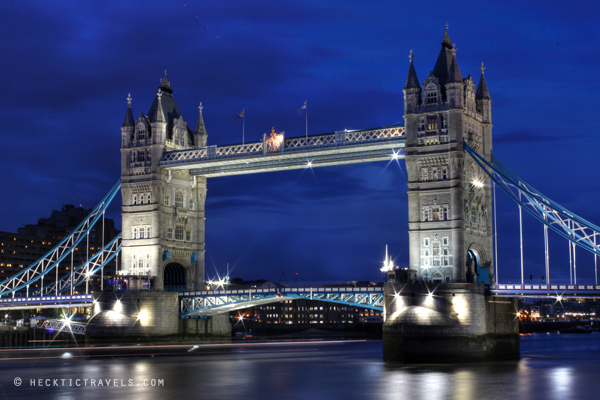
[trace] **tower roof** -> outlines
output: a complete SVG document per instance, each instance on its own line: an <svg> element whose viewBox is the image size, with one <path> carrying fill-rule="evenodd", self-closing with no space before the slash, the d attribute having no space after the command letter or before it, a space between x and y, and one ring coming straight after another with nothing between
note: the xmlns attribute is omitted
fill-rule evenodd
<svg viewBox="0 0 600 400"><path fill-rule="evenodd" d="M442 47L438 56L438 58L434 67L433 72L442 87L448 82L450 70L455 57L454 54L454 49L451 43L451 39L448 33L448 24L446 24L446 31L444 34L444 38L442 44L441 42Z"/></svg>
<svg viewBox="0 0 600 400"><path fill-rule="evenodd" d="M482 62L481 69L481 74L476 95L476 100L482 100L484 99L491 100L485 79L484 74L484 70L485 68Z"/></svg>
<svg viewBox="0 0 600 400"><path fill-rule="evenodd" d="M135 125L135 121L132 113L131 104L131 95L129 94L127 99L128 101L128 106L125 117L122 127L134 127Z"/></svg>
<svg viewBox="0 0 600 400"><path fill-rule="evenodd" d="M411 49L409 57L410 61L409 69L404 89L411 89L413 88L420 89L419 81L416 72L414 68L413 62L414 54L413 56L412 51Z"/></svg>
<svg viewBox="0 0 600 400"><path fill-rule="evenodd" d="M199 116L194 132L195 136L196 134L207 135L207 134L205 126L203 119L202 112L203 107L201 102L199 108Z"/></svg>
<svg viewBox="0 0 600 400"><path fill-rule="evenodd" d="M455 53L455 49L453 49L453 51L450 68L449 67L448 79L448 83L462 83L463 81L462 77L456 58Z"/></svg>

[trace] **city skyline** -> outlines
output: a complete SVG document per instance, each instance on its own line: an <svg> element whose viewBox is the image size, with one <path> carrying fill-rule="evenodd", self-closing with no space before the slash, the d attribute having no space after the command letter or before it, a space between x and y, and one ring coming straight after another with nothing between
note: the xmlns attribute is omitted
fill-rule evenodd
<svg viewBox="0 0 600 400"><path fill-rule="evenodd" d="M244 109L244 141L257 141L273 127L289 136L303 136L308 112L308 134L385 126L403 122L403 88L408 70L408 52L413 49L415 68L421 83L435 65L446 24L458 50L457 59L464 77L471 75L476 82L483 61L492 104L494 154L522 178L554 200L592 222L600 225L600 211L592 207L600 189L593 173L598 165L593 150L598 144L596 121L598 82L595 72L600 56L595 47L597 6L570 8L549 7L548 3L514 3L484 7L474 2L427 19L429 5L387 3L377 8L354 2L341 8L336 2L310 2L299 5L262 2L257 5L186 4L141 6L109 2L106 7L9 3L1 6L5 21L1 29L5 59L3 70L10 100L2 110L6 196L2 200L3 215L0 230L16 232L17 228L50 214L52 207L71 204L93 207L120 176L120 132L130 92L134 116L147 113L166 68L182 116L193 130L198 116L198 104L202 101L209 146L242 142L242 121L232 119ZM206 212L206 272L209 277L224 273L229 262L232 276L278 280L283 272L290 282L298 272L300 281L331 280L383 280L380 271L386 243L397 265L408 265L406 172L403 161L322 168L209 179ZM517 206L497 192L500 281L519 278L519 235ZM525 216L526 267L538 279L543 267L543 227ZM568 277L567 243L551 235L551 248L564 276ZM588 278L593 257L581 255L582 269ZM120 207L117 199L108 216L120 222Z"/></svg>

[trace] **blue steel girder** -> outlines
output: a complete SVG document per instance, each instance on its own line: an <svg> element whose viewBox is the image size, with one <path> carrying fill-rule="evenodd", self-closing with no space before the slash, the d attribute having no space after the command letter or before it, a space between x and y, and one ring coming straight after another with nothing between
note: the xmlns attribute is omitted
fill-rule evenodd
<svg viewBox="0 0 600 400"><path fill-rule="evenodd" d="M195 175L213 177L284 170L367 162L382 161L404 158L404 149L405 143L404 128L401 124L386 127L364 130L342 131L332 134L297 137L281 140L281 144L274 149L269 147L267 137L262 141L226 146L210 146L206 148L189 150L175 151L164 154L159 164L164 169L184 169Z"/></svg>
<svg viewBox="0 0 600 400"><path fill-rule="evenodd" d="M62 293L86 281L86 278L93 276L97 272L111 262L121 249L121 241L122 233L119 233L116 237L111 240L102 250L96 253L88 260L73 270L73 274L68 273L57 280L45 285L42 290L36 290L31 293L35 296L40 294L45 295Z"/></svg>
<svg viewBox="0 0 600 400"><path fill-rule="evenodd" d="M191 316L214 315L264 304L268 304L288 300L310 299L378 310L382 312L384 303L382 287L368 288L330 287L326 288L284 288L206 291L188 292L180 293L180 314L183 319Z"/></svg>
<svg viewBox="0 0 600 400"><path fill-rule="evenodd" d="M465 142L464 149L489 177L520 206L527 211L540 222L574 244L597 255L600 255L600 228L590 222L571 212L545 196L540 192L524 181L511 171L495 157L492 155L491 162L487 160Z"/></svg>
<svg viewBox="0 0 600 400"><path fill-rule="evenodd" d="M60 242L51 250L38 260L18 273L0 283L0 296L12 293L26 288L30 285L38 281L59 265L62 260L81 242L90 231L97 221L101 218L109 204L120 189L120 180L118 180L107 194L101 201L75 229L72 233Z"/></svg>

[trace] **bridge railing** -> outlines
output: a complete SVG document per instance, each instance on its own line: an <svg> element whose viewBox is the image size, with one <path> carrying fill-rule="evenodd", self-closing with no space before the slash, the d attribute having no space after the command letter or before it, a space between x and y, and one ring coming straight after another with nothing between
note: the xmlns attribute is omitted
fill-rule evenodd
<svg viewBox="0 0 600 400"><path fill-rule="evenodd" d="M179 297L206 295L224 295L247 294L252 294L299 293L315 292L336 293L365 292L371 292L375 293L384 291L382 287L312 287L309 286L305 287L268 288L260 289L261 288L249 289L213 290L183 292L179 292Z"/></svg>
<svg viewBox="0 0 600 400"><path fill-rule="evenodd" d="M214 160L245 156L258 156L268 154L273 154L348 145L354 145L364 143L373 143L402 138L405 134L405 126L397 125L373 129L351 131L345 130L329 134L287 138L283 138L282 144L273 150L268 147L269 138L265 137L262 141L222 146L210 146L200 149L172 151L164 154L160 162L161 166L175 165L192 161Z"/></svg>

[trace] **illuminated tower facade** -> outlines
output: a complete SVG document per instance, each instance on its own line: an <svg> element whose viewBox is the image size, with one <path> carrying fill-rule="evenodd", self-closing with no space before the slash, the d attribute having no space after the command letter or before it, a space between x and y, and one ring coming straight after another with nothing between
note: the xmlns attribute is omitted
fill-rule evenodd
<svg viewBox="0 0 600 400"><path fill-rule="evenodd" d="M128 275L152 276L154 290L179 291L203 288L204 278L205 223L206 178L193 176L186 170L174 171L163 171L158 164L164 152L206 147L207 135L202 115L202 104L199 108L199 119L193 132L180 114L165 70L165 77L161 80L158 92L147 114L141 113L138 118L134 119L129 95L126 114L122 129L121 168L122 192L122 242L121 273Z"/></svg>
<svg viewBox="0 0 600 400"><path fill-rule="evenodd" d="M491 99L485 82L483 63L477 89L471 77L463 78L456 57L457 47L452 44L447 29L435 67L422 84L418 81L411 50L409 70L404 89L404 115L406 131L406 164L408 175L410 267L416 270L420 280L438 282L493 282L493 223L491 181L470 157L465 153L463 143L467 143L487 159L491 159L492 143Z"/></svg>

